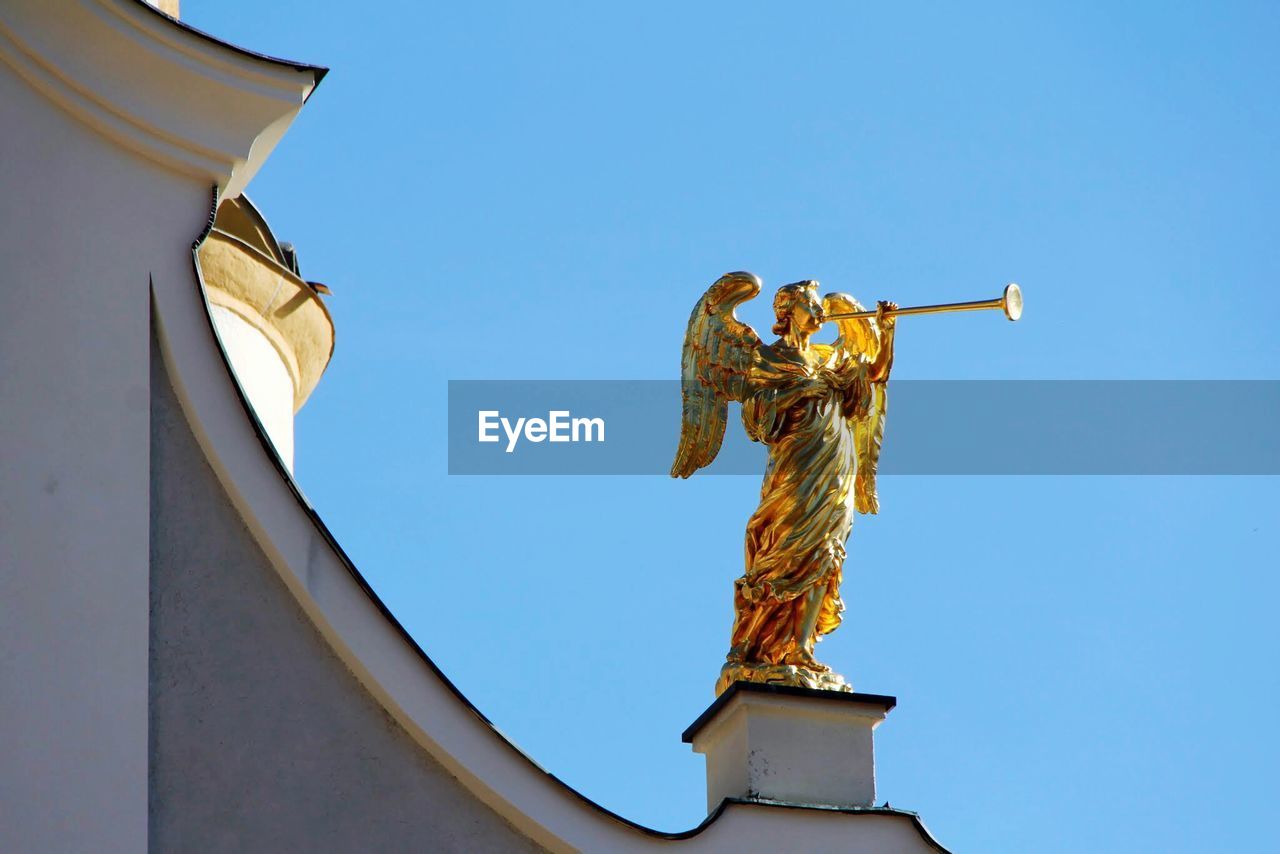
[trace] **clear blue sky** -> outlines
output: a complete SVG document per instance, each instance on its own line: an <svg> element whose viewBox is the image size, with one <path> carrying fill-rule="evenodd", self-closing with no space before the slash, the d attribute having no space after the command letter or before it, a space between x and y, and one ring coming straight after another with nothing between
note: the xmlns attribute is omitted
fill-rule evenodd
<svg viewBox="0 0 1280 854"><path fill-rule="evenodd" d="M486 378L675 378L686 313L706 285L726 269L753 269L772 285L809 276L868 301L930 302L991 296L1009 279L1023 283L1028 313L1015 327L986 314L903 321L896 378L1280 378L1280 157L1280 8L1273 3L848 4L707 3L509 4L183 0L188 22L250 48L331 66L330 74L249 190L281 238L297 243L304 275L328 283L339 337L332 367L298 420L298 480L363 573L430 655L498 726L546 768L614 811L665 830L688 828L703 817L703 765L678 736L707 704L727 640L731 589L759 482L747 477L448 478L444 450L446 380ZM845 582L846 622L818 651L861 690L898 695L900 704L877 735L881 797L919 813L942 842L959 852L1234 851L1273 849L1280 689L1277 618L1280 479L1257 477L895 477L882 480L883 514L855 524ZM767 299L744 314L767 329Z"/></svg>

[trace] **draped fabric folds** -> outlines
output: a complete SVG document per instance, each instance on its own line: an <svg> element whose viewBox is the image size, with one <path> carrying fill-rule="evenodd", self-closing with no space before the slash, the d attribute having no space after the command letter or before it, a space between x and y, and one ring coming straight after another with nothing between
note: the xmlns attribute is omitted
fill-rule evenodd
<svg viewBox="0 0 1280 854"><path fill-rule="evenodd" d="M817 358L804 359L804 355L781 342L762 348L749 380L753 390L742 406L743 423L750 438L768 445L769 457L758 507L747 525L745 574L735 582L735 623L724 678L760 678L761 669L779 668L777 681L806 683L829 669L813 660L813 642L838 627L844 607L839 594L845 551L855 512L859 453L855 432L874 400L866 358L824 345L813 345ZM814 379L823 384L814 392ZM817 603L816 624L812 606Z"/></svg>

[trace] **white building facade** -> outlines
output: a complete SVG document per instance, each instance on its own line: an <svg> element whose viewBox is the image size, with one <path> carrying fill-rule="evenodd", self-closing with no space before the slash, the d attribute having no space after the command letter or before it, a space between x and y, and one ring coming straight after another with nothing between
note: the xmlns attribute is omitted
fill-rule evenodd
<svg viewBox="0 0 1280 854"><path fill-rule="evenodd" d="M298 490L291 475L293 416L319 380L333 350L334 329L321 298L242 192L324 75L323 68L264 57L218 41L137 0L8 0L0 5L0 125L6 132L0 165L0 675L0 851L638 851L642 850L922 852L942 850L913 813L876 807L778 801L727 788L704 824L678 835L649 831L603 809L544 771L504 738L450 683L380 602ZM869 728L858 749L870 762Z"/></svg>

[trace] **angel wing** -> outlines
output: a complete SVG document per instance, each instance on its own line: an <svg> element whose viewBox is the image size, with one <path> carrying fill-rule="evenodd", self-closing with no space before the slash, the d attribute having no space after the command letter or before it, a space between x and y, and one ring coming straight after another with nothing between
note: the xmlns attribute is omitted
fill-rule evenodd
<svg viewBox="0 0 1280 854"><path fill-rule="evenodd" d="M887 394L884 382L869 383L871 393L865 415L858 415L853 426L857 463L855 483L855 506L858 512L865 514L878 514L879 502L876 487L876 476L887 410ZM880 330L872 321L861 318L837 320L838 337L834 345L835 349L849 358L869 361L875 358L880 349ZM856 312L865 310L853 297L839 292L824 296L823 305L825 314Z"/></svg>
<svg viewBox="0 0 1280 854"><path fill-rule="evenodd" d="M761 345L761 340L753 328L737 319L733 311L737 306L759 294L762 284L760 278L749 272L731 272L719 278L698 301L690 316L682 350L682 420L680 441L670 476L685 478L713 461L721 446L726 427L729 400L742 401L746 395L747 375Z"/></svg>

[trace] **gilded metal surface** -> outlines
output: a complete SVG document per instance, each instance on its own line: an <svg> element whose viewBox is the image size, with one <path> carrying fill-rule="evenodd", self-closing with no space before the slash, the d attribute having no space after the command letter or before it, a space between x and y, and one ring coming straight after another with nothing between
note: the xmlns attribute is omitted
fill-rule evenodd
<svg viewBox="0 0 1280 854"><path fill-rule="evenodd" d="M904 308L883 300L870 312L846 294L832 293L819 300L816 281L804 281L782 287L774 297L777 341L766 346L752 328L735 318L735 307L759 294L763 282L750 272L734 272L719 278L695 305L688 324L682 356L682 429L672 477L686 477L713 461L724 439L729 401L741 401L743 426L751 439L768 445L769 457L758 507L746 526L746 572L735 583L735 614L730 650L715 688L718 695L736 680L850 691L845 679L814 658L814 643L839 626L843 609L840 590L846 543L856 513L873 514L879 510L875 479L887 408L886 384L892 367L896 316L1000 308L1011 321L1021 316L1022 298L1017 285L1009 284L1000 299ZM826 321L837 323L838 338L831 346L810 340Z"/></svg>
<svg viewBox="0 0 1280 854"><path fill-rule="evenodd" d="M1008 320L1015 321L1021 317L1023 306L1021 291L1017 284L1011 283L1005 287L1001 297L988 300L906 307L896 309L889 313L894 316L994 309L1002 310ZM830 321L857 318L871 318L876 316L877 311L847 311L842 309L840 313L828 315L826 319Z"/></svg>
<svg viewBox="0 0 1280 854"><path fill-rule="evenodd" d="M735 583L735 616L730 650L715 693L740 680L851 691L844 679L814 658L814 643L839 625L843 608L839 593L846 544L855 512L874 513L879 509L874 482L886 408L885 384L892 366L895 304L881 301L874 316L839 319L839 338L830 346L811 341L828 314L862 311L854 298L838 293L819 299L816 281L783 286L774 298L776 342L767 345L733 314L736 306L759 293L762 282L751 273L730 273L715 282L694 308L685 338L682 368L683 410L681 441L671 475L684 478L713 460L723 440L729 400L741 401L743 424L750 438L768 445L769 459L758 507L746 527L746 571Z"/></svg>

